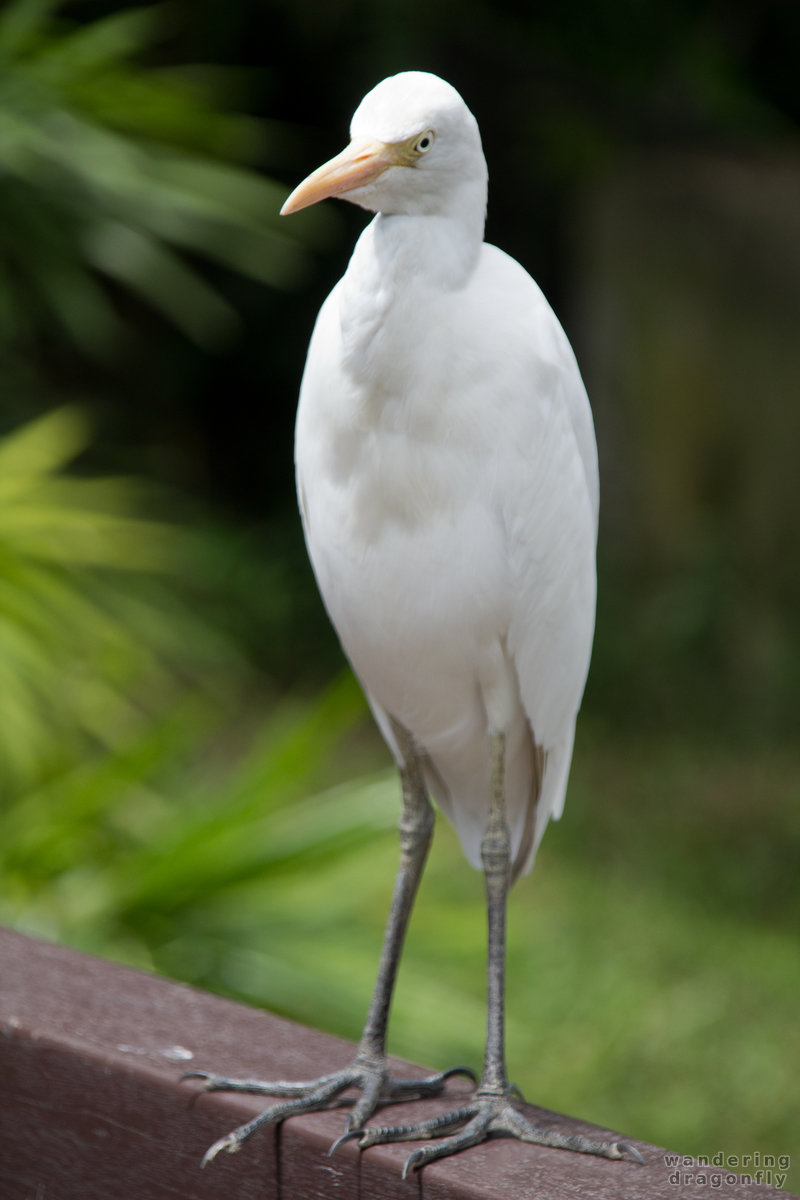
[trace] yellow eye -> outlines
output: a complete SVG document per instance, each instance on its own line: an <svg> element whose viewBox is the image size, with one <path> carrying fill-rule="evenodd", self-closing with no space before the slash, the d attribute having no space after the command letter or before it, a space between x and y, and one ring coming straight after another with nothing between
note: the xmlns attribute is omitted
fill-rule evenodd
<svg viewBox="0 0 800 1200"><path fill-rule="evenodd" d="M432 129L428 129L418 137L413 146L414 152L420 155L427 153L431 148L435 139L435 133Z"/></svg>

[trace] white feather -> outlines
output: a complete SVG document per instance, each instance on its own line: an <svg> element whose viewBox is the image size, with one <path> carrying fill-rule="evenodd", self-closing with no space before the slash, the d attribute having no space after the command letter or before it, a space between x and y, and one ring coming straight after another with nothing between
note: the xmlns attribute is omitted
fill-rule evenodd
<svg viewBox="0 0 800 1200"><path fill-rule="evenodd" d="M359 239L345 276L326 300L313 332L301 392L296 431L297 480L308 548L326 608L395 757L389 716L406 726L425 758L429 786L456 828L470 862L478 866L490 794L489 733L506 734L506 801L516 870L528 869L548 819L562 813L578 710L589 664L594 622L598 485L596 447L589 404L568 340L538 287L517 262L482 241L487 172L474 119L453 89L431 76L410 73L385 81L366 97L353 120L354 134L391 140L431 127L436 143L417 168L394 167L348 197L379 212Z"/></svg>

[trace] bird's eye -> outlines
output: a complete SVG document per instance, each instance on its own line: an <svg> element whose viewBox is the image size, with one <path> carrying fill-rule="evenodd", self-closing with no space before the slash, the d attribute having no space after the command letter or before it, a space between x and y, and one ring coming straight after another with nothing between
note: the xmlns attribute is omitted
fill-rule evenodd
<svg viewBox="0 0 800 1200"><path fill-rule="evenodd" d="M427 153L431 148L435 139L435 132L430 128L420 135L414 144L413 148L416 153L421 155Z"/></svg>

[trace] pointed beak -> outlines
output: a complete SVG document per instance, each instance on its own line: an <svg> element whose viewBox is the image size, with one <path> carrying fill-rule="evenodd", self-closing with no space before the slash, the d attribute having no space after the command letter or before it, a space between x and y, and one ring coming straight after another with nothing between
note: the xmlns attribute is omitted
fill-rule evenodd
<svg viewBox="0 0 800 1200"><path fill-rule="evenodd" d="M393 153L394 147L385 143L376 141L368 142L361 141L352 143L342 152L309 175L290 195L281 209L281 215L289 215L329 197L338 196L372 182L391 166L397 165L397 158Z"/></svg>

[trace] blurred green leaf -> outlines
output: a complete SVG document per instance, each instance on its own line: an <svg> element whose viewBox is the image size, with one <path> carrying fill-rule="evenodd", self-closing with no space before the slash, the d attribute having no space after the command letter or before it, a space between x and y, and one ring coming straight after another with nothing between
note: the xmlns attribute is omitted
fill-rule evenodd
<svg viewBox="0 0 800 1200"><path fill-rule="evenodd" d="M172 253L144 233L118 223L108 222L93 229L91 239L86 245L87 256L93 265L140 295L198 343L210 347L228 340L236 324L236 312L201 277Z"/></svg>
<svg viewBox="0 0 800 1200"><path fill-rule="evenodd" d="M47 26L49 17L59 5L60 0L16 0L6 6L0 16L0 57L10 59L26 49L33 39L39 35Z"/></svg>
<svg viewBox="0 0 800 1200"><path fill-rule="evenodd" d="M248 170L223 160L254 151L258 127L252 118L217 112L213 88L201 84L202 75L163 71L136 62L158 38L166 11L160 6L127 9L75 27L54 18L60 5L13 0L0 19L0 231L0 337L7 342L27 338L52 321L81 352L103 357L114 351L123 334L112 291L100 283L103 277L137 296L201 346L212 349L228 342L238 323L237 314L193 258L212 260L275 287L293 286L306 261L300 240L314 227L277 228L282 188Z"/></svg>
<svg viewBox="0 0 800 1200"><path fill-rule="evenodd" d="M158 5L119 11L68 31L60 30L58 37L44 39L36 59L36 73L39 79L55 88L69 86L73 81L109 68L125 64L129 58L143 52L157 38L160 12Z"/></svg>
<svg viewBox="0 0 800 1200"><path fill-rule="evenodd" d="M15 795L15 789L35 787L53 771L68 770L99 747L112 747L177 699L186 686L179 672L203 660L205 649L214 654L215 636L174 597L157 596L147 583L148 574L172 570L181 548L178 529L138 516L139 490L124 480L88 479L66 474L64 468L87 446L88 426L80 412L62 408L0 439L0 692L3 698L3 719L0 723L0 795Z"/></svg>
<svg viewBox="0 0 800 1200"><path fill-rule="evenodd" d="M0 499L7 500L15 490L35 486L41 476L50 474L72 460L88 444L89 428L85 416L76 409L62 408L48 414L34 422L8 434L0 442Z"/></svg>

